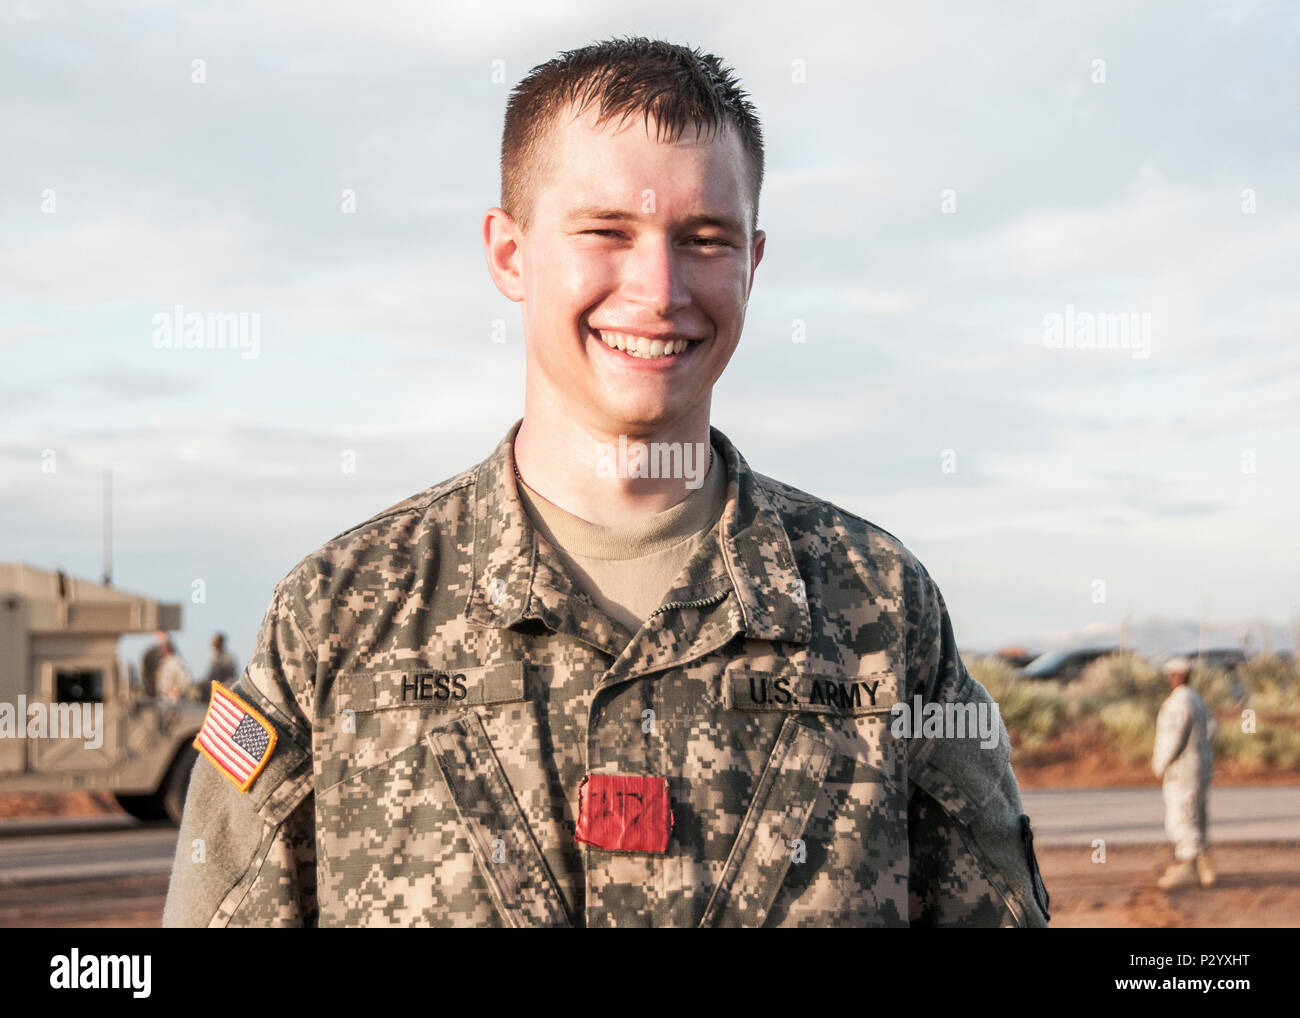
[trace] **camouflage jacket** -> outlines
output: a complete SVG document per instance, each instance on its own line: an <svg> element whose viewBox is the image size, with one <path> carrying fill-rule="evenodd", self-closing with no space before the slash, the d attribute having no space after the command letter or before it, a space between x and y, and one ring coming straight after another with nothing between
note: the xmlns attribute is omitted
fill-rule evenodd
<svg viewBox="0 0 1300 1018"><path fill-rule="evenodd" d="M1173 690L1161 706L1157 718L1157 729L1153 752L1153 773L1167 783L1203 788L1209 785L1213 771L1213 740L1217 727L1213 714L1201 696L1185 683Z"/></svg>
<svg viewBox="0 0 1300 1018"><path fill-rule="evenodd" d="M831 504L753 471L724 434L711 429L729 476L726 508L659 607L634 635L593 607L531 525L517 497L511 449L518 421L487 460L343 533L300 562L277 586L248 666L232 689L274 739L246 791L205 758L194 769L164 916L164 926L365 925L599 926L924 925L1046 926L1048 908L1000 717L997 741L896 732L894 705L991 705L960 660L941 594L921 564L891 534ZM673 819L666 851L618 851L575 842L578 786L586 774L666 777Z"/></svg>

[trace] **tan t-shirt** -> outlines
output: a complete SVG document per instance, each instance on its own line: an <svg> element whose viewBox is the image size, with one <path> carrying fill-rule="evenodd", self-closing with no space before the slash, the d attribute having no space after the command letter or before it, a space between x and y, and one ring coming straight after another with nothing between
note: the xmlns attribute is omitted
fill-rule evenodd
<svg viewBox="0 0 1300 1018"><path fill-rule="evenodd" d="M652 611L659 606L705 535L713 529L726 503L726 467L715 448L712 463L700 487L689 491L683 501L655 515L613 526L601 526L582 519L552 503L524 483L517 486L522 505L537 530L551 543L576 584L590 596L596 606L635 634Z"/></svg>

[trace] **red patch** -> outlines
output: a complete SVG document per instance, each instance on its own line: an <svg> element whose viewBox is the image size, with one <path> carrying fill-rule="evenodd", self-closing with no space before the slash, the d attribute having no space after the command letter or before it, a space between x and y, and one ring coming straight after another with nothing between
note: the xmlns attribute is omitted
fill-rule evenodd
<svg viewBox="0 0 1300 1018"><path fill-rule="evenodd" d="M617 775L589 775L583 778L579 791L579 811L575 841L611 851L666 853L674 819L670 805L667 779L660 777Z"/></svg>

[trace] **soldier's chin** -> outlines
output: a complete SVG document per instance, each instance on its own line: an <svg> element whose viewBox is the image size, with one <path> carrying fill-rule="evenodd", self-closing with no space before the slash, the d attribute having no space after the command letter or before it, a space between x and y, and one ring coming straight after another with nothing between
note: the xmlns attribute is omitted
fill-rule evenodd
<svg viewBox="0 0 1300 1018"><path fill-rule="evenodd" d="M634 433L644 431L652 431L669 423L680 416L680 408L675 407L672 400L650 400L645 398L643 393L630 391L625 394L612 393L610 399L606 401L606 412L619 433Z"/></svg>

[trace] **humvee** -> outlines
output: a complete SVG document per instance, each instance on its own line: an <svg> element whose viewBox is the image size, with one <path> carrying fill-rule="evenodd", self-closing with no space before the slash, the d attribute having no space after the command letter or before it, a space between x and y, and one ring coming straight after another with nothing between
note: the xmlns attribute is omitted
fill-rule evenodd
<svg viewBox="0 0 1300 1018"><path fill-rule="evenodd" d="M124 810L139 819L180 821L191 770L198 754L191 745L202 724L206 706L191 700L173 700L145 695L134 668L118 661L117 644L121 635L181 628L181 605L162 603L113 588L21 564L0 563L0 793L110 791Z"/></svg>

